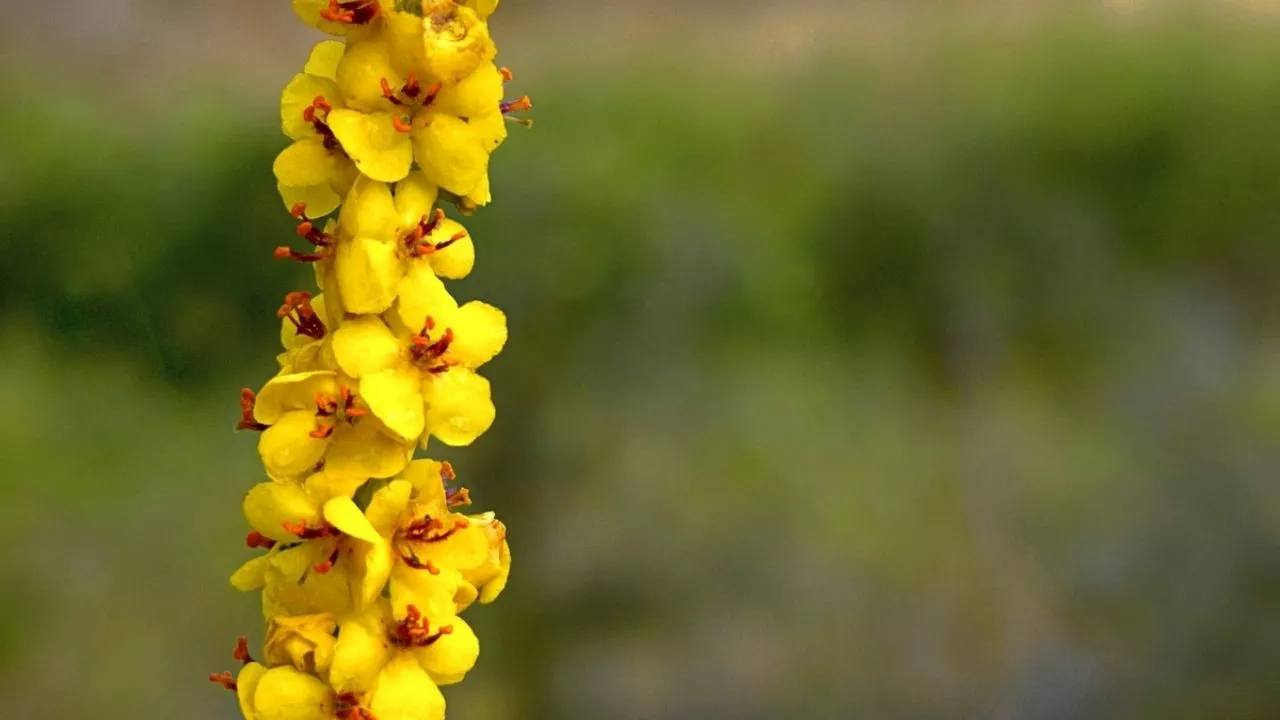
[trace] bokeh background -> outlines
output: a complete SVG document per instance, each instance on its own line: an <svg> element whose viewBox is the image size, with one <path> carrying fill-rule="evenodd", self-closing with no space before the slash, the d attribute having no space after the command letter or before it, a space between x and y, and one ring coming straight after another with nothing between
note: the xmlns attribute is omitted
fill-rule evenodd
<svg viewBox="0 0 1280 720"><path fill-rule="evenodd" d="M510 528L516 566L504 600L468 614L484 642L480 666L449 694L453 716L478 720L726 718L1280 718L1280 34L1276 2L857 2L506 2L493 23L517 90L535 96L537 129L514 134L494 159L495 204L469 222L481 253L475 274L456 288L508 311L512 341L490 368L500 420L476 446L448 453L481 506L497 509ZM308 270L270 258L293 229L275 194L269 165L280 147L276 95L319 36L297 22L283 0L5 3L0 42L0 459L0 716L17 720L238 717L233 699L204 678L228 667L236 635L262 640L256 598L236 594L225 578L246 557L240 495L260 478L253 438L233 433L240 386L257 386L273 371L279 298L310 281Z"/></svg>

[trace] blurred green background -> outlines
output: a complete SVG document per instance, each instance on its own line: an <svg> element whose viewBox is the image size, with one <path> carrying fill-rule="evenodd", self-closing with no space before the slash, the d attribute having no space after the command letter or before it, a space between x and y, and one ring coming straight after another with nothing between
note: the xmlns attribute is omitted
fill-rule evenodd
<svg viewBox="0 0 1280 720"><path fill-rule="evenodd" d="M484 644L479 667L447 696L457 718L1280 718L1280 221L1280 18L1261 2L1157 13L1150 3L567 3L546 8L507 0L494 25L517 90L535 96L537 129L514 134L494 159L495 204L468 222L480 250L476 272L455 290L507 310L512 340L490 368L500 419L476 446L447 453L482 507L496 509L510 527L515 573L503 601L468 613ZM270 258L293 233L269 171L279 148L276 96L318 36L294 21L286 3L74 2L7 8L0 116L0 452L8 474L0 490L0 716L17 719L237 718L234 700L204 678L228 667L236 635L262 640L257 603L225 582L245 557L239 498L260 477L253 438L233 433L240 386L258 386L273 370L280 297L311 282L308 270Z"/></svg>

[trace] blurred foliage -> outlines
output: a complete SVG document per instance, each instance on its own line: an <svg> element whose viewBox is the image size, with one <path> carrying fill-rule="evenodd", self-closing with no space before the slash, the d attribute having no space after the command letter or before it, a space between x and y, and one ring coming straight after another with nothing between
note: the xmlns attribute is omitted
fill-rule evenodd
<svg viewBox="0 0 1280 720"><path fill-rule="evenodd" d="M662 65L544 69L519 78L538 101L534 133L515 132L495 159L495 204L468 222L481 252L475 275L456 287L508 310L513 339L492 369L500 422L476 447L450 454L483 507L495 507L511 526L517 566L508 599L478 616L486 653L472 680L450 692L468 717L1275 717L1280 566L1275 554L1280 498L1272 476L1280 451L1280 347L1278 336L1280 49L1266 32L1213 23L1150 26L1061 25L990 36L944 33L896 53L841 50L795 68L750 74L671 56ZM221 101L170 104L146 121L10 77L23 109L0 112L3 390L10 403L0 446L14 477L1 489L6 590L0 601L0 705L28 718L131 717L160 708L192 718L231 717L232 704L200 684L201 670L221 670L235 635L256 626L255 609L222 581L241 558L236 499L253 480L252 440L228 435L238 386L259 384L272 369L278 298L310 282L307 269L271 261L271 249L292 239L268 171L279 141L267 112ZM117 698L145 675L134 705Z"/></svg>

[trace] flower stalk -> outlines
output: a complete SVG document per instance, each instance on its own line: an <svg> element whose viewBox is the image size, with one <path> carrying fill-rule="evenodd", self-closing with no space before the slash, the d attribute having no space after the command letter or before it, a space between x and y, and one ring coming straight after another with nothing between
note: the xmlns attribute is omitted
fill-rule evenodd
<svg viewBox="0 0 1280 720"><path fill-rule="evenodd" d="M212 681L235 692L246 720L443 720L446 706L440 687L459 682L478 660L479 639L460 615L475 603L490 603L503 591L511 565L505 527L492 513L467 513L471 500L450 463L416 456L433 442L455 447L469 445L488 429L496 416L488 381L478 371L501 351L508 337L504 313L485 302L456 302L443 281L466 277L475 263L475 247L468 231L451 215L468 215L491 201L488 158L506 138L508 123L531 124L517 115L532 109L528 97L505 98L511 72L494 64L496 49L487 26L498 0L292 0L299 17L335 38L320 42L281 96L281 125L290 142L272 168L285 207L298 223L295 241L276 248L275 258L312 265L318 289L288 292L279 309L282 347L278 373L257 390L243 389L238 430L255 433L267 479L250 489L243 502L252 557L230 579L240 591L260 591L267 634L256 660L242 638L233 655L241 669L209 676Z"/></svg>

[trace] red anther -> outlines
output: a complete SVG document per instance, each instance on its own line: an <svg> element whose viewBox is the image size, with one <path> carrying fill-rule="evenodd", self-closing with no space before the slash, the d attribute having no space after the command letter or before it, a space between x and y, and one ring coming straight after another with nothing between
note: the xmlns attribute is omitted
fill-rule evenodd
<svg viewBox="0 0 1280 720"><path fill-rule="evenodd" d="M325 259L329 256L325 253L303 253L295 251L285 246L281 246L276 248L273 254L276 259L290 259L298 262L307 263L317 262Z"/></svg>
<svg viewBox="0 0 1280 720"><path fill-rule="evenodd" d="M392 117L393 126L397 132L407 134L412 132L412 125L403 118L399 116Z"/></svg>
<svg viewBox="0 0 1280 720"><path fill-rule="evenodd" d="M356 693L342 693L335 696L336 703L335 716L338 720L377 720L376 716L371 711L360 706L362 697Z"/></svg>
<svg viewBox="0 0 1280 720"><path fill-rule="evenodd" d="M237 691L238 686L234 677L229 671L221 673L209 674L208 679L212 682L220 685L224 688L233 692Z"/></svg>
<svg viewBox="0 0 1280 720"><path fill-rule="evenodd" d="M442 82L437 81L429 87L423 102L425 104L430 104L436 98L443 88Z"/></svg>
<svg viewBox="0 0 1280 720"><path fill-rule="evenodd" d="M531 110L533 106L531 99L527 94L514 101L501 103L500 108L502 113L505 114L514 111L524 111Z"/></svg>
<svg viewBox="0 0 1280 720"><path fill-rule="evenodd" d="M451 508L456 507L470 505L472 502L468 488L463 487L448 493L446 497L447 506Z"/></svg>
<svg viewBox="0 0 1280 720"><path fill-rule="evenodd" d="M246 537L246 544L249 548L256 549L260 548L270 550L277 544L275 540L269 538L257 531L251 531Z"/></svg>
<svg viewBox="0 0 1280 720"><path fill-rule="evenodd" d="M246 665L254 661L249 651L248 646L247 638L241 635L238 639L236 648L233 653L233 659L234 659Z"/></svg>
<svg viewBox="0 0 1280 720"><path fill-rule="evenodd" d="M446 635L452 634L454 628L450 625L439 626L435 633L431 633L429 623L416 606L411 604L406 607L406 617L400 621L392 628L390 633L392 641L403 647L427 647Z"/></svg>
<svg viewBox="0 0 1280 720"><path fill-rule="evenodd" d="M333 109L332 105L327 100L324 96L320 95L313 98L312 107L319 111L329 112Z"/></svg>
<svg viewBox="0 0 1280 720"><path fill-rule="evenodd" d="M306 213L307 203L303 202L300 202L293 205L290 211L290 215L298 219L303 220L307 219Z"/></svg>
<svg viewBox="0 0 1280 720"><path fill-rule="evenodd" d="M508 82L514 79L514 75L512 71L506 67L499 68L499 72L501 75L504 82Z"/></svg>
<svg viewBox="0 0 1280 720"><path fill-rule="evenodd" d="M289 319L299 334L311 337L316 340L323 339L327 332L327 327L320 319L311 304L311 294L304 291L296 291L286 294L283 305L277 310L277 317Z"/></svg>
<svg viewBox="0 0 1280 720"><path fill-rule="evenodd" d="M316 413L318 416L325 417L331 416L337 413L339 406L337 401L331 396L324 393L316 393L315 397L315 401L317 408Z"/></svg>
<svg viewBox="0 0 1280 720"><path fill-rule="evenodd" d="M256 402L256 395L251 389L246 387L241 389L241 396L240 403L242 415L241 419L236 426L236 430L247 430L262 431L270 427L265 424L257 422L254 418L254 409Z"/></svg>
<svg viewBox="0 0 1280 720"><path fill-rule="evenodd" d="M432 374L443 374L456 365L456 363L451 361L445 361L438 365L428 368L428 372Z"/></svg>
<svg viewBox="0 0 1280 720"><path fill-rule="evenodd" d="M319 424L316 428L309 433L309 436L316 439L326 439L334 432L334 425L323 424Z"/></svg>
<svg viewBox="0 0 1280 720"><path fill-rule="evenodd" d="M339 558L339 549L335 548L328 558L324 561L313 566L313 570L319 574L326 574L332 571L336 564Z"/></svg>
<svg viewBox="0 0 1280 720"><path fill-rule="evenodd" d="M411 98L416 97L421 91L421 87L417 79L415 74L411 71L407 77L406 81L402 89L402 93Z"/></svg>
<svg viewBox="0 0 1280 720"><path fill-rule="evenodd" d="M410 568L420 570L425 570L434 575L439 575L440 571L438 567L433 564L430 560L421 560L414 554L411 551L408 555L402 554L401 558Z"/></svg>
<svg viewBox="0 0 1280 720"><path fill-rule="evenodd" d="M303 520L296 521L282 521L282 526L285 531L303 540L312 540L336 536L340 532L335 528L327 524L323 524L319 527L315 528L308 527Z"/></svg>
<svg viewBox="0 0 1280 720"><path fill-rule="evenodd" d="M457 479L457 474L450 462L445 461L441 463L441 476L443 482L451 482Z"/></svg>
<svg viewBox="0 0 1280 720"><path fill-rule="evenodd" d="M383 97L397 105L404 104L397 96L396 92L392 89L388 80L383 76L380 80L380 86Z"/></svg>

